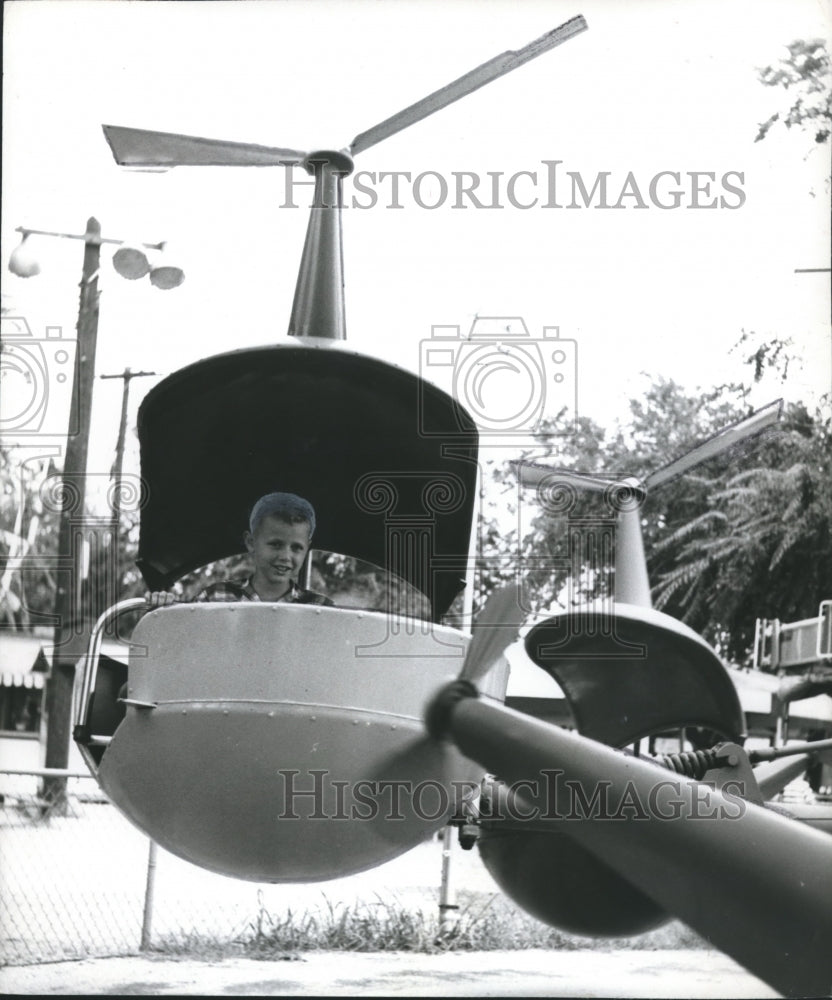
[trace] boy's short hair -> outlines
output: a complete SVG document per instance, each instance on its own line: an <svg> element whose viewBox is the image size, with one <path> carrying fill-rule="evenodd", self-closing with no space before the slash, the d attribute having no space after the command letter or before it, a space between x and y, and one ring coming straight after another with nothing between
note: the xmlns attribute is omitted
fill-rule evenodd
<svg viewBox="0 0 832 1000"><path fill-rule="evenodd" d="M275 516L289 524L308 523L310 541L315 530L316 524L316 517L314 509L308 501L292 493L275 492L263 496L253 506L249 520L249 529L253 535L257 526L265 516Z"/></svg>

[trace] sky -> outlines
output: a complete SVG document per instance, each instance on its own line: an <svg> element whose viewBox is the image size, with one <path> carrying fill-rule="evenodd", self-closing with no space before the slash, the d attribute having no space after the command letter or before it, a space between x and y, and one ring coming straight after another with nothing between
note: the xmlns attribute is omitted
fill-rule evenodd
<svg viewBox="0 0 832 1000"><path fill-rule="evenodd" d="M792 368L787 386L763 386L754 400L761 405L778 394L812 405L830 385L829 275L794 270L829 265L828 147L814 149L810 135L778 128L756 145L757 124L786 106L786 94L758 83L756 68L776 62L795 38L830 37L830 8L818 0L598 0L399 2L164 2L13 0L5 5L2 247L5 307L27 320L36 338L55 325L72 341L83 249L79 241L30 237L43 270L27 280L4 271L21 227L81 234L89 215L99 218L105 238L168 244L167 256L187 272L183 286L167 293L117 276L103 250L97 375L142 370L159 373L131 384L130 425L142 396L163 376L212 353L275 342L285 336L307 219L305 175L282 168L180 168L160 173L124 171L114 163L100 127L104 123L305 149L346 147L355 135L508 48L515 50L577 14L585 15L590 30L356 157L365 193L348 180L343 215L348 346L416 371L433 326L469 329L476 316L521 317L536 344L554 326L578 359L569 404L607 426L627 418L628 402L661 375L692 389L746 374L734 346L743 331L792 339L803 364ZM105 474L113 461L122 382L96 380L89 471ZM589 190L605 174L608 207L573 196L574 174ZM479 204L454 192L465 171L479 177ZM59 425L65 389L54 384L50 406ZM138 472L138 448L130 433L125 470ZM383 173L402 172L398 200Z"/></svg>

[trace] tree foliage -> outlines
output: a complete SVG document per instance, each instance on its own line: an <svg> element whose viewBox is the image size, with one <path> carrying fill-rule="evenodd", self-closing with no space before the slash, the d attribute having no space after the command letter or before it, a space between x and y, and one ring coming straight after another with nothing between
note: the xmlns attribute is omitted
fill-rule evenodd
<svg viewBox="0 0 832 1000"><path fill-rule="evenodd" d="M42 486L51 469L47 461L19 463L10 449L0 447L0 479L2 486L0 497L0 609L0 628L26 628L51 622L55 590L54 555L57 551L58 516L42 499Z"/></svg>
<svg viewBox="0 0 832 1000"><path fill-rule="evenodd" d="M828 414L810 414L801 404L788 405L780 428L763 436L741 463L717 476L711 476L702 510L685 523L670 524L655 542L651 567L654 572L654 604L684 620L722 645L728 655L741 660L753 640L754 622L759 617L792 621L817 615L820 600L832 596L832 427Z"/></svg>
<svg viewBox="0 0 832 1000"><path fill-rule="evenodd" d="M647 494L640 513L654 606L688 623L736 662L747 659L757 617L791 620L816 616L820 600L832 597L832 432L827 404L813 415L802 404L789 404L779 425L741 443ZM659 378L631 403L629 421L607 431L584 418L573 437L549 437L549 453L540 461L549 467L642 480L727 426L750 415L749 388L735 383L704 391L688 392L671 380ZM481 597L495 584L495 577L511 578L511 563L522 562L530 611L581 603L611 595L615 578L611 557L602 565L587 539L609 530L613 512L602 496L578 490L566 509L526 489L519 500L535 510L508 532L500 533L494 515L484 522ZM746 358L756 381L774 368L784 379L791 357L787 343L772 341L757 348ZM516 479L513 468L496 471L495 481L505 484ZM580 525L585 541L575 548L576 525Z"/></svg>
<svg viewBox="0 0 832 1000"><path fill-rule="evenodd" d="M647 386L643 395L631 401L629 422L606 429L587 417L579 418L573 433L563 434L557 424L543 427L539 440L547 442L548 452L540 461L547 466L620 480L631 477L641 480L723 428L747 415L746 392L741 386L723 385L696 395L688 395L674 381L660 378ZM567 498L569 509L561 510L560 497L542 497L527 488L519 495L517 529L501 536L496 516L486 522L483 562L508 566L510 545L528 568L530 600L541 608L560 597L569 576L570 553L564 536L569 521L605 523L614 513L601 496L581 490ZM666 527L697 513L708 487L700 477L688 477L686 484L672 483L649 497L643 512L643 529L648 550ZM570 600L586 600L605 595L612 581L596 573L591 580L572 581ZM492 477L503 486L517 481L513 469L497 469ZM532 448L532 459L541 452Z"/></svg>
<svg viewBox="0 0 832 1000"><path fill-rule="evenodd" d="M61 474L49 460L22 460L15 450L0 447L0 625L11 630L53 626L58 576L67 572L57 560L62 503ZM83 558L86 570L75 605L82 619L93 620L106 608L121 599L143 593L145 588L134 562L138 532L138 512L122 511L116 545L113 518L96 516L87 510L86 517L78 519L76 530L84 536L87 546L76 557Z"/></svg>
<svg viewBox="0 0 832 1000"><path fill-rule="evenodd" d="M774 66L770 65L758 70L758 78L763 85L782 88L789 93L791 103L787 109L775 113L760 125L755 141L764 139L774 124L780 121L788 130L796 126L809 131L818 145L829 141L832 127L832 69L825 41L821 39L807 40L796 40L788 46L789 55Z"/></svg>

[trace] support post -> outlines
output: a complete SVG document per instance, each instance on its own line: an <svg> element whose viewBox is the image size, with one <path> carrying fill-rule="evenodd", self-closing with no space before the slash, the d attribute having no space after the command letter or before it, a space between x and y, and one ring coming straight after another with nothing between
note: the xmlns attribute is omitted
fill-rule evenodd
<svg viewBox="0 0 832 1000"><path fill-rule="evenodd" d="M153 910L154 903L157 856L157 844L151 839L149 843L146 879L146 884L140 945L140 950L145 951L150 949L151 945Z"/></svg>
<svg viewBox="0 0 832 1000"><path fill-rule="evenodd" d="M454 934L457 928L459 919L459 910L452 869L454 830L454 826L449 822L443 830L442 841L442 862L439 907L439 941L445 941Z"/></svg>

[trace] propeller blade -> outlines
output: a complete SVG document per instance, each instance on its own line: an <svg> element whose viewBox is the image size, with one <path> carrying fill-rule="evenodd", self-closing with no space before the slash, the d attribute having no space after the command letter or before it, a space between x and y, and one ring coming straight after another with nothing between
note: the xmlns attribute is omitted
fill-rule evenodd
<svg viewBox="0 0 832 1000"><path fill-rule="evenodd" d="M459 678L475 682L480 680L497 661L508 647L517 639L522 622L522 611L520 601L520 587L516 584L511 584L493 592L473 624L473 637L468 649Z"/></svg>
<svg viewBox="0 0 832 1000"><path fill-rule="evenodd" d="M262 146L251 144L109 125L102 125L105 135L117 163L123 166L135 167L214 166L264 166L300 164L307 154L296 150Z"/></svg>
<svg viewBox="0 0 832 1000"><path fill-rule="evenodd" d="M509 50L495 57L442 88L355 137L350 146L351 153L355 155L436 112L580 33L587 29L587 24L583 16L578 15L517 51Z"/></svg>
<svg viewBox="0 0 832 1000"><path fill-rule="evenodd" d="M756 411L747 418L725 428L701 445L648 476L643 485L648 490L677 478L699 464L720 454L737 443L760 432L767 427L781 419L784 400L779 399Z"/></svg>

